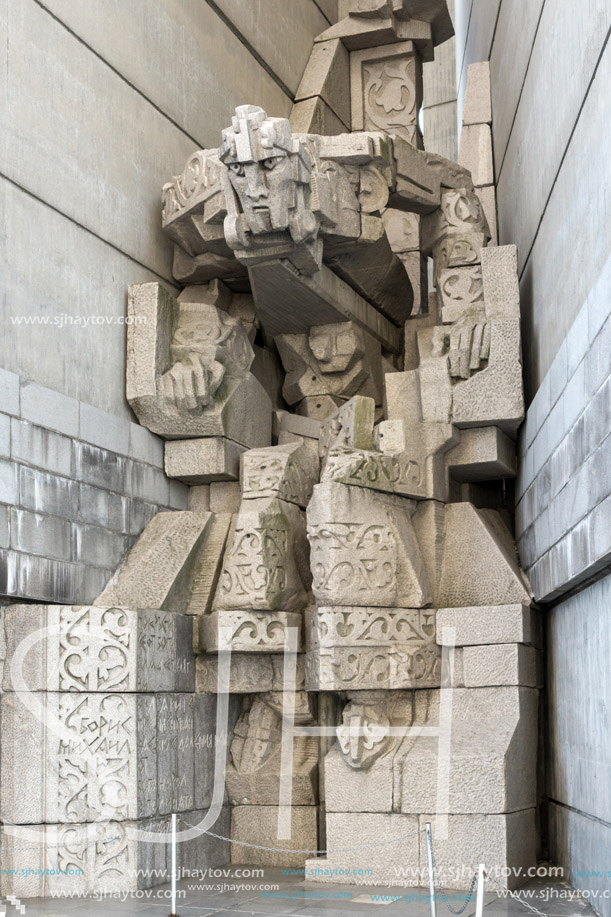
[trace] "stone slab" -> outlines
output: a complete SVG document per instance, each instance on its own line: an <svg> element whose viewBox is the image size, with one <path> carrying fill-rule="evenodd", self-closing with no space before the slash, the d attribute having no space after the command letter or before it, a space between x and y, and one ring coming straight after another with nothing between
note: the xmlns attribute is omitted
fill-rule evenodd
<svg viewBox="0 0 611 917"><path fill-rule="evenodd" d="M187 484L194 485L206 484L215 481L238 481L240 457L247 448L224 437L209 437L203 438L169 441L165 443L164 452L165 473L168 477L180 480Z"/></svg>
<svg viewBox="0 0 611 917"><path fill-rule="evenodd" d="M490 66L490 61L483 61L468 65L467 80L462 118L463 125L492 124L492 112Z"/></svg>
<svg viewBox="0 0 611 917"><path fill-rule="evenodd" d="M378 312L324 264L319 272L311 277L301 275L286 261L264 263L248 268L259 319L270 342L277 334L306 332L314 325L321 325L352 320L365 329L388 350L394 353L400 352L401 346L399 329ZM290 311L286 309L286 302L294 303Z"/></svg>
<svg viewBox="0 0 611 917"><path fill-rule="evenodd" d="M481 266L485 303L486 316L491 319L520 319L520 299L517 246L511 245L505 246L491 246L481 250Z"/></svg>
<svg viewBox="0 0 611 917"><path fill-rule="evenodd" d="M461 431L459 444L449 451L446 456L447 466L453 479L462 482L471 482L506 479L515 477L517 472L517 459L515 443L497 427L490 427L466 429Z"/></svg>
<svg viewBox="0 0 611 917"><path fill-rule="evenodd" d="M277 497L305 508L311 496L313 487L319 481L320 463L313 450L305 445L296 443L274 446L259 450L251 450L245 453L241 459L241 486L244 500Z"/></svg>
<svg viewBox="0 0 611 917"><path fill-rule="evenodd" d="M471 172L474 185L483 186L494 184L494 168L493 163L491 127L487 124L463 125L460 140L459 163Z"/></svg>
<svg viewBox="0 0 611 917"><path fill-rule="evenodd" d="M458 608L438 608L436 620L437 630L437 642L441 645L472 646L502 644L518 644L540 646L541 638L541 628L538 612L526 605L514 605L482 606ZM455 632L453 641L444 637L444 628L452 628Z"/></svg>
<svg viewBox="0 0 611 917"><path fill-rule="evenodd" d="M297 651L301 649L302 615L278 611L260 611L235 610L214 612L200 618L200 645L206 653L217 653L229 643L233 651L244 653L283 653L287 644L287 628L295 628L298 632Z"/></svg>
<svg viewBox="0 0 611 917"><path fill-rule="evenodd" d="M193 621L191 617L158 610L132 610L125 608L97 606L38 605L12 605L5 610L6 658L4 669L3 691L23 690L21 683L14 684L11 673L13 663L30 691L67 691L80 693L141 692L187 692L195 690L195 661L192 645ZM30 644L21 664L19 657ZM38 633L42 639L33 642Z"/></svg>
<svg viewBox="0 0 611 917"><path fill-rule="evenodd" d="M232 844L232 862L248 865L286 867L299 867L304 865L307 853L282 852L283 847L301 850L314 850L318 849L317 836L317 806L292 806L291 811L291 838L283 839L278 837L278 806L233 806L231 822L231 836L233 840L280 849L278 850L262 850L236 844Z"/></svg>
<svg viewBox="0 0 611 917"><path fill-rule="evenodd" d="M369 647L338 646L314 649L307 653L305 661L306 677L306 688L310 691L368 691L376 689L397 690L438 687L441 682L441 648L430 645L415 647L405 644L399 644L391 647L385 645Z"/></svg>
<svg viewBox="0 0 611 917"><path fill-rule="evenodd" d="M349 90L350 76L348 52L339 39L326 42L321 42L314 44L309 60L298 88L295 98L296 103L319 95L345 125L350 125L350 97Z"/></svg>
<svg viewBox="0 0 611 917"><path fill-rule="evenodd" d="M539 683L537 668L537 652L535 648L518 644L503 644L499 645L475 646L464 647L462 655L463 681L465 688L513 685L531 687L537 687Z"/></svg>

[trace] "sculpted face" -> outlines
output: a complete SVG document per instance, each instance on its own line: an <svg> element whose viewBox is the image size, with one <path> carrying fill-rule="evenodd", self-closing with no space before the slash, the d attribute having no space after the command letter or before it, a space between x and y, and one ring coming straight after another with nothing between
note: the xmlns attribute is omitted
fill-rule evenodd
<svg viewBox="0 0 611 917"><path fill-rule="evenodd" d="M236 192L247 223L253 234L257 235L287 229L289 225L289 212L294 203L294 184L292 164L288 155L283 151L259 161L228 162L229 176L232 186Z"/></svg>
<svg viewBox="0 0 611 917"><path fill-rule="evenodd" d="M309 346L314 356L320 365L320 371L327 373L336 373L345 372L359 359L364 355L363 340L358 331L352 323L338 323L329 325L311 327L309 334Z"/></svg>

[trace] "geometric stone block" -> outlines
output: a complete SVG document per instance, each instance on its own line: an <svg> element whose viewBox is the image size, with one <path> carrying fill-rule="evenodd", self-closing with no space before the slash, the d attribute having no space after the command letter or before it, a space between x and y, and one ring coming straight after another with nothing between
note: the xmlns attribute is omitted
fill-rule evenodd
<svg viewBox="0 0 611 917"><path fill-rule="evenodd" d="M474 482L488 480L497 480L515 477L517 470L517 460L515 443L498 428L492 426L488 427L461 430L459 444L446 454L446 464L453 479L460 482Z"/></svg>
<svg viewBox="0 0 611 917"><path fill-rule="evenodd" d="M292 106L290 118L291 129L295 133L307 133L325 136L338 135L345 133L349 128L336 116L334 111L319 97L315 97L297 102Z"/></svg>
<svg viewBox="0 0 611 917"><path fill-rule="evenodd" d="M446 268L441 271L438 279L437 292L441 315L441 321L446 324L452 324L465 315L484 316L484 298L481 265L469 265L469 266Z"/></svg>
<svg viewBox="0 0 611 917"><path fill-rule="evenodd" d="M294 504L275 498L243 499L240 511L234 521L224 559L222 572L213 605L214 610L252 609L259 611L298 611L306 606L307 600L304 586L308 587L310 578L307 554L304 513Z"/></svg>
<svg viewBox="0 0 611 917"><path fill-rule="evenodd" d="M217 508L214 512L212 523L208 530L206 540L193 577L189 601L185 610L187 615L203 615L210 612L218 583L225 548L229 534L232 521L232 514L228 511L220 512ZM218 503L218 488L239 488L238 484L232 484L212 483L210 487L210 503Z"/></svg>
<svg viewBox="0 0 611 917"><path fill-rule="evenodd" d="M223 437L210 437L194 439L166 441L164 451L165 472L167 477L180 480L191 485L204 484L216 481L237 481L239 476L239 467L240 457L247 448Z"/></svg>
<svg viewBox="0 0 611 917"><path fill-rule="evenodd" d="M55 824L92 822L102 820L125 821L193 809L196 738L194 734L194 707L197 696L192 694L149 694L54 692L29 694L3 693L1 700L3 739L1 751L1 776L3 819L16 824Z"/></svg>
<svg viewBox="0 0 611 917"><path fill-rule="evenodd" d="M415 499L428 497L426 477L418 461L414 460L408 451L392 455L373 452L358 451L350 448L333 447L329 452L320 482L330 481L388 493L392 493Z"/></svg>
<svg viewBox="0 0 611 917"><path fill-rule="evenodd" d="M12 684L11 666L23 640L30 640L38 633L44 637L32 645L19 668L28 689L32 691L109 692L187 692L195 690L195 659L192 646L193 621L191 617L170 612L98 606L12 605L5 610L5 629L7 646L3 691L24 690L20 684Z"/></svg>
<svg viewBox="0 0 611 917"><path fill-rule="evenodd" d="M214 517L209 513L184 512L160 512L150 521L125 559L93 604L106 606L115 605L133 608L153 608L184 613L189 602L192 586Z"/></svg>
<svg viewBox="0 0 611 917"><path fill-rule="evenodd" d="M465 96L462 119L463 125L480 124L490 124L492 120L491 86L490 81L490 61L484 61L471 64L468 66Z"/></svg>
<svg viewBox="0 0 611 917"><path fill-rule="evenodd" d="M455 637L451 645L462 646L470 646L510 644L540 645L540 624L537 611L525 605L510 605L445 608L438 609L436 618L437 630L437 643L444 645L444 627L455 628Z"/></svg>
<svg viewBox="0 0 611 917"><path fill-rule="evenodd" d="M361 396L355 396L348 401L338 410L325 419L321 425L319 433L319 452L323 465L331 448L343 447L364 450L370 450L374 448L374 433L375 403L373 399Z"/></svg>
<svg viewBox="0 0 611 917"><path fill-rule="evenodd" d="M367 868L367 881L381 885L397 881L396 866L399 862L403 868L417 870L419 866L419 852L420 846L418 816L383 813L328 813L326 818L328 855L323 858L306 860L305 879L314 879L318 882L353 884L361 868ZM350 852L337 852L353 846L366 848Z"/></svg>
<svg viewBox="0 0 611 917"><path fill-rule="evenodd" d="M452 715L450 735L449 786L443 811L454 814L485 813L505 813L522 810L537 805L536 766L538 724L538 690L526 687L482 687L477 690L456 687L452 693ZM401 761L400 792L400 810L407 813L438 811L439 739L433 736L417 736ZM440 692L416 692L416 716L419 724L435 727L439 724ZM425 717L418 719L419 706L426 709Z"/></svg>
<svg viewBox="0 0 611 917"><path fill-rule="evenodd" d="M269 691L273 690L273 669L271 655L232 653L231 660L229 694L248 694ZM196 688L198 693L204 696L218 693L218 680L219 676L217 656L199 655L196 661Z"/></svg>
<svg viewBox="0 0 611 917"><path fill-rule="evenodd" d="M212 482L210 485L210 511L216 514L233 514L239 511L242 495L239 481L233 482Z"/></svg>
<svg viewBox="0 0 611 917"><path fill-rule="evenodd" d="M321 42L314 45L295 97L296 103L319 95L325 101L346 126L350 124L349 69L349 54L338 38L334 41Z"/></svg>
<svg viewBox="0 0 611 917"><path fill-rule="evenodd" d="M438 605L445 607L485 606L513 604L531 605L532 601L527 577L519 568L517 554L511 536L497 512L477 509L470 503L459 503L446 506L446 534Z"/></svg>
<svg viewBox="0 0 611 917"><path fill-rule="evenodd" d="M168 439L184 439L190 437L226 437L249 448L269 445L271 437L271 401L260 383L250 372L254 354L241 321L232 317L211 303L177 302L159 283L131 284L129 291L128 312L133 321L128 326L127 357L127 397L140 422L150 430Z"/></svg>
<svg viewBox="0 0 611 917"><path fill-rule="evenodd" d="M299 867L304 865L308 853L294 853L289 850L307 850L312 851L318 849L317 824L317 806L291 806L291 836L287 839L278 838L278 806L247 805L233 807L231 819L231 836L234 841L279 849L273 850L263 850L232 843L232 863L239 863L249 865L283 867Z"/></svg>
<svg viewBox="0 0 611 917"><path fill-rule="evenodd" d="M395 647L433 645L435 641L435 621L436 613L434 609L412 609L369 607L345 607L313 607L306 610L306 646L308 650L324 647Z"/></svg>
<svg viewBox="0 0 611 917"><path fill-rule="evenodd" d="M459 427L470 427L494 424L509 432L515 432L522 421L524 414L524 402L522 372L520 324L517 319L494 319L486 325L490 330L490 345L487 367L475 372L471 377L457 382L453 389L452 421Z"/></svg>
<svg viewBox="0 0 611 917"><path fill-rule="evenodd" d="M387 208L382 215L386 235L393 252L400 253L415 251L419 253L420 247L420 217L416 214L395 209Z"/></svg>
<svg viewBox="0 0 611 917"><path fill-rule="evenodd" d="M200 617L200 645L206 653L216 653L229 642L232 651L252 653L283 653L286 647L286 628L298 628L299 634L297 650L301 650L302 615L283 612L234 610L236 611L220 611ZM226 628L229 632L220 633Z"/></svg>
<svg viewBox="0 0 611 917"><path fill-rule="evenodd" d="M486 316L490 319L520 319L520 297L517 252L517 248L514 244L504 246L493 246L482 250L481 255L482 262L481 266Z"/></svg>
<svg viewBox="0 0 611 917"><path fill-rule="evenodd" d="M533 647L529 647L516 644L503 644L499 645L471 646L463 648L463 683L466 688L472 688L488 686L519 685L530 687L537 687L537 650Z"/></svg>
<svg viewBox="0 0 611 917"><path fill-rule="evenodd" d="M393 755L386 755L374 761L373 765L368 769L354 768L348 765L340 749L339 744L335 743L325 758L325 812L391 812L393 808Z"/></svg>
<svg viewBox="0 0 611 917"><path fill-rule="evenodd" d="M241 460L241 485L244 500L275 496L304 508L311 497L313 486L319 481L319 461L313 450L299 443L290 443L246 452Z"/></svg>
<svg viewBox="0 0 611 917"><path fill-rule="evenodd" d="M406 448L405 431L405 422L402 420L387 420L379 422L374 429L374 444L375 450L384 454L390 454L400 452L404 452Z"/></svg>
<svg viewBox="0 0 611 917"><path fill-rule="evenodd" d="M459 164L470 171L472 176L474 185L481 186L494 184L494 170L492 152L492 143L491 128L487 123L463 126L460 137Z"/></svg>
<svg viewBox="0 0 611 917"><path fill-rule="evenodd" d="M306 687L308 691L353 691L381 689L396 690L439 687L441 680L441 648L431 645L418 647L400 646L371 648L344 646L314 649L306 654Z"/></svg>
<svg viewBox="0 0 611 917"><path fill-rule="evenodd" d="M311 566L314 578L313 589L317 604L326 606L349 605L413 608L425 607L430 601L430 590L426 573L410 520L416 505L405 498L331 482L316 485L307 512L307 528L311 551Z"/></svg>
<svg viewBox="0 0 611 917"><path fill-rule="evenodd" d="M508 814L468 815L449 815L448 840L435 838L435 816L423 814L419 820L421 830L428 821L433 824L433 841L436 860L439 865L440 881L449 887L466 890L470 885L471 877L455 872L449 873L449 867L457 863L474 864L485 863L487 869L501 887L511 889L520 888L527 880L529 869L536 866L537 834L535 820L535 807ZM425 845L421 844L420 869L424 875L427 867Z"/></svg>

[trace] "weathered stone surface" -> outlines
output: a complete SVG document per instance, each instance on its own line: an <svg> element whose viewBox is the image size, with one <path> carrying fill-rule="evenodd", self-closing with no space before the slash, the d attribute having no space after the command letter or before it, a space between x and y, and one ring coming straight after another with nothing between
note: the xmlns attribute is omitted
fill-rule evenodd
<svg viewBox="0 0 611 917"><path fill-rule="evenodd" d="M296 405L295 409L297 413L309 419L317 420L321 422L336 413L347 401L340 396L326 395L320 395L318 396L309 396L304 398Z"/></svg>
<svg viewBox="0 0 611 917"><path fill-rule="evenodd" d="M273 682L274 672L272 664L272 658L268 655L232 653L231 660L229 690L230 694L248 694L274 690ZM217 694L219 682L218 657L213 656L199 655L196 661L196 690L202 694Z"/></svg>
<svg viewBox="0 0 611 917"><path fill-rule="evenodd" d="M21 684L13 684L10 670L14 660L29 690L37 692L156 692L193 691L195 686L195 661L192 645L192 621L190 617L162 611L93 606L13 605L5 610L6 656L3 691L22 690ZM41 637L27 652L21 665L16 658L23 640L33 641L37 633Z"/></svg>
<svg viewBox="0 0 611 917"><path fill-rule="evenodd" d="M421 219L422 254L429 256L433 255L435 259L435 283L440 273L449 264L456 241L484 235L486 239L478 248L485 246L489 238L489 231L480 200L472 189L472 184L463 185L442 190L440 207ZM474 263L479 262L479 251L475 251ZM459 244L459 251L469 247Z"/></svg>
<svg viewBox="0 0 611 917"><path fill-rule="evenodd" d="M229 514L238 513L241 501L241 491L240 484L237 482L213 482L210 486L210 511L217 514L222 513Z"/></svg>
<svg viewBox="0 0 611 917"><path fill-rule="evenodd" d="M152 431L170 439L209 436L223 436L249 447L269 445L271 433L271 402L261 385L250 372L254 353L240 320L209 303L178 303L160 284L137 284L130 287L128 314L132 320L128 327L127 380L126 392L128 400L142 424Z"/></svg>
<svg viewBox="0 0 611 917"><path fill-rule="evenodd" d="M194 733L194 695L174 693L140 694L113 693L46 692L29 694L7 693L2 695L2 717L5 740L1 749L3 810L6 820L16 824L63 823L108 820L122 821L189 810L194 805L194 777L197 737ZM44 769L45 781L40 781L41 765Z"/></svg>
<svg viewBox="0 0 611 917"><path fill-rule="evenodd" d="M298 102L293 106L290 117L291 128L296 133L316 134L326 136L343 134L349 127L341 121L321 97L314 97L309 99Z"/></svg>
<svg viewBox="0 0 611 917"><path fill-rule="evenodd" d="M436 839L433 827L433 837L441 881L446 883L450 881L450 867L457 863L474 864L485 862L502 887L514 889L524 884L524 878L530 868L536 865L536 847L537 839L534 807L509 814L469 815L449 815L449 840ZM470 876L458 876L454 873L455 880L451 884L460 889L468 889L471 880ZM420 870L427 870L425 845L421 845ZM420 815L420 829L428 822L434 823L434 815ZM510 874L504 877L508 869Z"/></svg>
<svg viewBox="0 0 611 917"><path fill-rule="evenodd" d="M442 322L452 324L465 315L484 316L484 297L482 277L482 270L480 265L473 265L460 267L446 268L440 272L437 290L440 303L440 313Z"/></svg>
<svg viewBox="0 0 611 917"><path fill-rule="evenodd" d="M489 342L488 365L468 378L457 382L454 387L452 413L454 423L460 427L493 424L513 433L520 424L524 415L520 327L517 319L493 320L488 323L490 337Z"/></svg>
<svg viewBox="0 0 611 917"><path fill-rule="evenodd" d="M295 504L278 499L261 498L243 501L240 511L234 521L214 602L214 610L251 609L261 611L299 611L307 604L305 588L309 585L309 569L307 563L307 546L304 515Z"/></svg>
<svg viewBox="0 0 611 917"><path fill-rule="evenodd" d="M420 218L417 214L395 209L387 208L382 215L385 231L391 248L395 253L419 252L420 246Z"/></svg>
<svg viewBox="0 0 611 917"><path fill-rule="evenodd" d="M435 643L435 621L436 613L434 609L413 609L339 606L333 607L308 608L306 615L306 650L322 647L344 647L421 646Z"/></svg>
<svg viewBox="0 0 611 917"><path fill-rule="evenodd" d="M491 129L488 124L472 124L463 126L460 139L459 163L471 172L475 186L494 185L494 169L492 151L492 140Z"/></svg>
<svg viewBox="0 0 611 917"><path fill-rule="evenodd" d="M319 480L319 461L313 450L298 443L274 446L263 450L252 450L245 453L241 460L241 485L244 500L276 497L304 508L309 500L314 486Z"/></svg>
<svg viewBox="0 0 611 917"><path fill-rule="evenodd" d="M449 451L446 456L447 467L455 480L463 482L473 482L485 480L495 480L515 477L517 470L516 444L497 427L484 427L461 430L459 444Z"/></svg>
<svg viewBox="0 0 611 917"><path fill-rule="evenodd" d="M189 488L188 499L188 510L195 512L210 512L210 489L209 485L202 485L200 486L193 486Z"/></svg>
<svg viewBox="0 0 611 917"><path fill-rule="evenodd" d="M290 413L287 411L278 411L275 413L276 425L275 431L278 436L282 433L291 433L303 439L313 439L318 441L321 426L321 422L313 419Z"/></svg>
<svg viewBox="0 0 611 917"><path fill-rule="evenodd" d="M536 805L536 788L535 771L538 718L538 691L525 687L483 687L477 690L456 687L452 693L452 717L450 737L449 794L446 798L444 809L451 814L490 813L505 813L523 810ZM432 736L417 736L402 760L400 799L400 810L411 814L438 810L439 738ZM439 724L439 692L432 691L428 696L423 692L416 695L416 722L434 727Z"/></svg>
<svg viewBox="0 0 611 917"><path fill-rule="evenodd" d="M321 425L319 435L319 454L324 465L330 449L344 447L369 450L373 448L374 440L374 432L375 404L373 399L357 396L348 401L338 410L327 418Z"/></svg>
<svg viewBox="0 0 611 917"><path fill-rule="evenodd" d="M231 761L227 769L226 782L229 801L235 805L279 805L281 787L282 723L284 692L275 692L244 699L240 718L236 724L231 749ZM316 736L296 736L293 742L293 765L291 785L291 806L316 805L318 796L317 777L318 755L318 740ZM294 695L294 722L299 725L307 725L314 722L310 698L302 691Z"/></svg>
<svg viewBox="0 0 611 917"><path fill-rule="evenodd" d="M291 806L291 837L287 839L278 838L278 806L247 805L233 807L231 821L231 835L233 840L238 842L232 845L232 862L249 865L284 867L299 867L304 865L307 853L280 852L284 849L291 850L314 850L318 849L317 838L317 806ZM240 841L272 848L280 848L277 850L263 850L239 845Z"/></svg>
<svg viewBox="0 0 611 917"><path fill-rule="evenodd" d="M336 482L382 492L397 494L415 499L421 499L434 494L428 493L425 467L407 452L392 454L386 454L334 447L328 453L321 482Z"/></svg>
<svg viewBox="0 0 611 917"><path fill-rule="evenodd" d="M413 293L413 303L411 311L411 316L423 314L427 311L428 293L428 265L427 260L418 252L404 252L398 256L409 278Z"/></svg>
<svg viewBox="0 0 611 917"><path fill-rule="evenodd" d="M442 573L438 603L442 607L463 607L475 605L531 604L530 588L525 574L519 569L516 551L511 536L498 515L495 511L477 509L469 503L450 504L446 509L446 530Z"/></svg>
<svg viewBox="0 0 611 917"><path fill-rule="evenodd" d="M201 555L194 573L189 601L186 610L189 615L202 615L208 613L211 609L221 570L221 566L232 520L232 515L228 512L216 512L213 517ZM212 484L211 488L221 487L234 485Z"/></svg>
<svg viewBox="0 0 611 917"><path fill-rule="evenodd" d="M114 605L132 608L155 608L185 613L201 557L212 522L212 514L187 512L158 513L153 518L94 604L107 606Z"/></svg>
<svg viewBox="0 0 611 917"><path fill-rule="evenodd" d="M231 649L237 652L272 653L282 653L288 647L286 629L295 627L299 632L297 648L301 649L301 641L302 619L301 615L279 611L237 611L220 611L200 617L200 646L208 653L215 653L229 642Z"/></svg>
<svg viewBox="0 0 611 917"><path fill-rule="evenodd" d="M406 448L405 429L405 424L403 420L388 420L378 423L374 429L374 444L377 451L384 454L392 455L393 453L404 452Z"/></svg>
<svg viewBox="0 0 611 917"><path fill-rule="evenodd" d="M364 489L329 482L316 486L307 512L314 594L318 605L367 605L387 607L424 607L430 602L430 589L426 572L412 526L411 517L415 508L413 502L391 495L374 494Z"/></svg>
<svg viewBox="0 0 611 917"><path fill-rule="evenodd" d="M481 606L458 608L439 608L437 612L437 642L442 645L446 642L444 638L444 628L455 628L455 638L450 645L463 646L510 644L540 645L541 637L541 627L537 612L526 605L517 605Z"/></svg>
<svg viewBox="0 0 611 917"><path fill-rule="evenodd" d="M349 66L349 54L339 39L315 44L295 97L295 103L317 96L321 97L345 125L350 125ZM291 116L291 123L294 130L302 130L296 127Z"/></svg>
<svg viewBox="0 0 611 917"><path fill-rule="evenodd" d="M168 441L165 445L164 452L165 473L168 477L177 479L189 484L204 484L216 481L234 481L238 479L240 458L246 448L224 437L208 437L204 438Z"/></svg>
<svg viewBox="0 0 611 917"><path fill-rule="evenodd" d="M171 867L168 819L164 817L125 822L110 821L99 824L79 824L15 826L4 826L1 836L5 863L12 874L3 875L0 884L0 893L5 896L14 895L20 898L57 896L70 892L80 896L105 891L109 893L123 893L152 887L160 881L165 871L169 881ZM179 869L197 870L204 861L211 867L219 867L227 863L230 854L228 843L203 834L193 840L179 842L177 849L177 864ZM229 806L224 806L214 828L218 834L229 836L230 825ZM143 836L137 840L134 835L136 830L153 835L168 835L168 844L151 843ZM184 820L193 825L200 824L206 813L203 809L184 813ZM160 870L153 878L137 870Z"/></svg>
<svg viewBox="0 0 611 917"><path fill-rule="evenodd" d="M520 319L520 299L517 252L516 246L509 245L499 247L495 246L483 249L481 253L481 265L485 302L486 316L491 319Z"/></svg>
<svg viewBox="0 0 611 917"><path fill-rule="evenodd" d="M530 687L538 687L537 668L537 652L535 647L508 644L464 647L462 656L463 680L465 688L514 685Z"/></svg>
<svg viewBox="0 0 611 917"><path fill-rule="evenodd" d="M396 881L396 863L400 862L404 868L417 870L419 861L419 826L417 817L398 814L383 813L329 813L327 817L327 857L307 860L305 873L306 879L315 879L319 882L353 884L355 871L363 867L373 871L367 873L367 881L378 884ZM366 848L351 852L345 848L352 847Z"/></svg>
<svg viewBox="0 0 611 917"><path fill-rule="evenodd" d="M441 653L438 647L427 645L420 647L412 647L408 645L365 647L340 646L314 649L306 654L306 686L309 691L334 691L357 690L431 688L439 686L441 679Z"/></svg>
<svg viewBox="0 0 611 917"><path fill-rule="evenodd" d="M490 61L482 61L468 65L466 91L462 118L464 125L492 124L492 110L490 76Z"/></svg>
<svg viewBox="0 0 611 917"><path fill-rule="evenodd" d="M414 142L419 110L422 103L422 67L416 56L414 44L410 42L401 42L396 44L352 52L350 59L351 107L352 130L383 130L409 143ZM388 111L379 88L391 82L397 89L400 105L395 105Z"/></svg>

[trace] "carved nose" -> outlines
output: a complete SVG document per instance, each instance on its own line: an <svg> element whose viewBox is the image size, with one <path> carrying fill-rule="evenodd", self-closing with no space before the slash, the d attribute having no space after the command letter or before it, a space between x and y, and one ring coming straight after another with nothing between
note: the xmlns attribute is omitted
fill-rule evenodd
<svg viewBox="0 0 611 917"><path fill-rule="evenodd" d="M250 199L255 202L263 198L268 197L268 190L264 182L258 166L246 167L247 189L247 194Z"/></svg>

